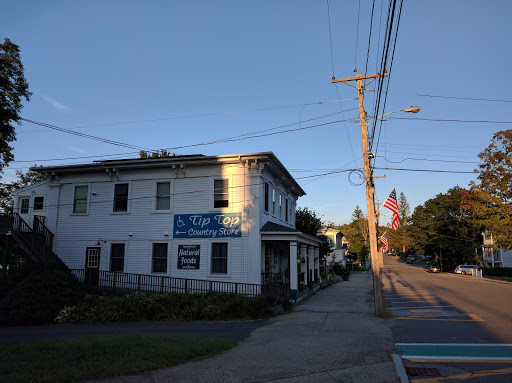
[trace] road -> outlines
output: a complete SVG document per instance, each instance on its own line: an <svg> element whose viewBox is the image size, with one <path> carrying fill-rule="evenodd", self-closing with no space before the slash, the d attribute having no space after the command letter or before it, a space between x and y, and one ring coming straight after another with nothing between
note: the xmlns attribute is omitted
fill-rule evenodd
<svg viewBox="0 0 512 383"><path fill-rule="evenodd" d="M510 302L512 295L512 284L498 283L473 277L445 273L435 274L426 272L422 267L403 263L390 256L384 256L383 281L383 290L388 306L388 311L394 316L390 321L397 348L403 351L404 366L409 367L429 367L433 370L408 371L429 374L422 377L410 377L410 382L447 382L456 381L479 382L512 382L512 306ZM436 376L436 372L445 376Z"/></svg>

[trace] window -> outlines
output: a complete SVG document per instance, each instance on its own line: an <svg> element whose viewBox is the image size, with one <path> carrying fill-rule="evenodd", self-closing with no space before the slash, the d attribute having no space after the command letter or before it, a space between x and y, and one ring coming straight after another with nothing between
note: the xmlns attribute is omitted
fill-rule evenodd
<svg viewBox="0 0 512 383"><path fill-rule="evenodd" d="M44 197L42 196L36 196L35 198L34 196L33 209L34 210L43 210L44 208Z"/></svg>
<svg viewBox="0 0 512 383"><path fill-rule="evenodd" d="M269 184L265 182L264 187L264 208L265 212L268 212L269 210Z"/></svg>
<svg viewBox="0 0 512 383"><path fill-rule="evenodd" d="M211 266L211 274L227 274L227 268L228 262L227 264L228 243L212 243Z"/></svg>
<svg viewBox="0 0 512 383"><path fill-rule="evenodd" d="M153 244L152 267L152 273L167 273L167 265L168 243L155 243Z"/></svg>
<svg viewBox="0 0 512 383"><path fill-rule="evenodd" d="M272 214L275 215L276 213L276 191L273 187L272 192Z"/></svg>
<svg viewBox="0 0 512 383"><path fill-rule="evenodd" d="M79 186L75 186L74 194L73 209L73 213L87 213L88 190L88 186L86 185L81 185Z"/></svg>
<svg viewBox="0 0 512 383"><path fill-rule="evenodd" d="M115 185L114 194L114 206L113 211L116 212L127 212L128 210L128 191L129 185L127 184L117 184Z"/></svg>
<svg viewBox="0 0 512 383"><path fill-rule="evenodd" d="M289 220L289 201L287 197L285 200L285 221L288 222Z"/></svg>
<svg viewBox="0 0 512 383"><path fill-rule="evenodd" d="M279 218L282 218L283 214L282 213L283 198L282 194L279 194L279 210L278 214Z"/></svg>
<svg viewBox="0 0 512 383"><path fill-rule="evenodd" d="M20 214L28 214L29 210L30 198L21 198L20 201Z"/></svg>
<svg viewBox="0 0 512 383"><path fill-rule="evenodd" d="M125 247L125 244L112 244L111 246L110 269L111 272L123 272L124 270Z"/></svg>
<svg viewBox="0 0 512 383"><path fill-rule="evenodd" d="M214 208L225 208L229 206L229 185L228 180L214 180Z"/></svg>
<svg viewBox="0 0 512 383"><path fill-rule="evenodd" d="M170 210L170 182L158 182L156 185L156 210Z"/></svg>

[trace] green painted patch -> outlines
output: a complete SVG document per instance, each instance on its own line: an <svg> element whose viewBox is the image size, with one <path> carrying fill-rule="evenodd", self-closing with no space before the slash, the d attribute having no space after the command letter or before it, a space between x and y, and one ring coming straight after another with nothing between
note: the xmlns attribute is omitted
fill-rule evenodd
<svg viewBox="0 0 512 383"><path fill-rule="evenodd" d="M512 345L508 344L499 345L501 344L405 344L396 344L396 348L403 352L402 358L413 357L423 357L427 358L438 357L479 358L512 358Z"/></svg>

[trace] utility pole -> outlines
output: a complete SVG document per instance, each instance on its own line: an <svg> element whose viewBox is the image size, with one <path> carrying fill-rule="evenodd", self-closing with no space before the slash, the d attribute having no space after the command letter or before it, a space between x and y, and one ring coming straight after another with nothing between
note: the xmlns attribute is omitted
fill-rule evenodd
<svg viewBox="0 0 512 383"><path fill-rule="evenodd" d="M381 253L378 252L377 243L377 239L374 196L375 192L373 177L373 173L370 165L370 161L374 154L369 152L368 131L367 133L366 113L364 105L364 91L366 85L378 78L388 76L388 73L363 76L355 71L356 75L355 77L340 79L332 78L332 83L342 82L357 89L358 93L359 109L360 124L362 143L362 148L366 189L370 246L372 269L374 290L375 312L376 316L382 316L383 310L381 276ZM363 84L364 79L372 79L369 83ZM350 84L349 81L356 81L357 86Z"/></svg>

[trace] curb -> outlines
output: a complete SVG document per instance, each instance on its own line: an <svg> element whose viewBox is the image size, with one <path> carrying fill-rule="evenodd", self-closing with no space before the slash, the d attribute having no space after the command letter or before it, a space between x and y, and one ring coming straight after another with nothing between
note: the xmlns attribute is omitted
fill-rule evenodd
<svg viewBox="0 0 512 383"><path fill-rule="evenodd" d="M474 278L474 280L475 280L492 283L501 284L512 286L512 282L509 282L491 279L483 277L483 278L474 277L467 275L460 275L456 274L446 273L445 274L444 272L439 274L451 277L460 278L466 278L464 277L470 278Z"/></svg>
<svg viewBox="0 0 512 383"><path fill-rule="evenodd" d="M409 383L409 382L403 363L401 356L397 354L392 354L392 356L396 371L400 380L400 383Z"/></svg>

